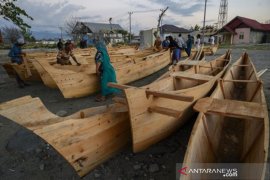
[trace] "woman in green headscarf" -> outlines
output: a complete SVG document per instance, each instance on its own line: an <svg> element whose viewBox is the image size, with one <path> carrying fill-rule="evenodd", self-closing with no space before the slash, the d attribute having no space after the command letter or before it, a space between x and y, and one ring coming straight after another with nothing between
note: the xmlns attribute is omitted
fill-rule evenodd
<svg viewBox="0 0 270 180"><path fill-rule="evenodd" d="M114 88L109 87L106 85L110 82L117 82L116 80L116 76L115 71L113 67L110 62L110 58L108 53L107 50L106 46L103 42L99 41L98 40L95 44L95 46L97 50L95 57L96 67L96 72L99 77L100 77L101 87L101 95L100 95L96 97L96 101L104 101L106 100L106 96L111 94L119 92L119 90Z"/></svg>

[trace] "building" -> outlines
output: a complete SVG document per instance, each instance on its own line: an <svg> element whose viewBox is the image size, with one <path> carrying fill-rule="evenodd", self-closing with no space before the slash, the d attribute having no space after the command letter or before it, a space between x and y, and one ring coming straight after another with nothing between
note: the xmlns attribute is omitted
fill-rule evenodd
<svg viewBox="0 0 270 180"><path fill-rule="evenodd" d="M179 33L181 33L183 38L186 39L187 39L188 34L192 32L191 31L184 28L178 27L173 25L165 24L160 27L160 31L161 37L164 39L166 36L170 35L174 37L174 38L178 37Z"/></svg>
<svg viewBox="0 0 270 180"><path fill-rule="evenodd" d="M181 33L183 38L187 41L188 35L191 31L188 30L184 28L182 28L172 25L165 24L160 27L160 34L161 40L164 40L166 36L172 36L173 38L177 38L179 34L180 33ZM140 31L140 47L143 48L147 48L153 46L155 41L157 32L157 28L152 28L152 29Z"/></svg>
<svg viewBox="0 0 270 180"><path fill-rule="evenodd" d="M124 35L125 30L118 24L111 24L99 23L81 22L77 22L72 32L74 35L75 33L78 38L82 38L84 34L87 34L91 39L99 37L104 38L106 42L109 42L113 44L115 43L124 42Z"/></svg>
<svg viewBox="0 0 270 180"><path fill-rule="evenodd" d="M225 43L226 44L247 44L252 43L250 44L265 43L269 43L270 41L270 24L264 24L260 23L255 20L243 17L237 16L224 26L217 32L218 34L223 36L223 38L221 38L221 42Z"/></svg>
<svg viewBox="0 0 270 180"><path fill-rule="evenodd" d="M155 34L157 30L156 28L151 28L153 29L145 30L140 31L140 48L145 49L143 48L148 48L153 46L156 38L155 39Z"/></svg>

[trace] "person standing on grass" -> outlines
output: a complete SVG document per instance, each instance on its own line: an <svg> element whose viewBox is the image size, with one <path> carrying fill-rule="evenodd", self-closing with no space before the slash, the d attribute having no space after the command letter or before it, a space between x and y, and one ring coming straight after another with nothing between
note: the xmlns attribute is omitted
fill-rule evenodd
<svg viewBox="0 0 270 180"><path fill-rule="evenodd" d="M8 54L8 55L11 59L12 64L13 63L17 63L19 65L23 63L23 57L26 56L26 53L22 52L22 47L25 43L23 38L18 38L16 42L10 50ZM17 83L20 89L21 88L25 88L23 87L30 85L25 82L19 77L18 73L14 72Z"/></svg>
<svg viewBox="0 0 270 180"><path fill-rule="evenodd" d="M95 42L95 46L97 50L95 57L96 68L96 72L100 79L101 92L102 93L98 95L95 100L99 102L104 101L106 100L106 96L111 95L115 94L113 93L118 93L119 91L118 89L109 87L107 84L110 82L112 82L117 83L115 70L111 64L109 54L108 54L106 46L104 42L99 40L96 40Z"/></svg>

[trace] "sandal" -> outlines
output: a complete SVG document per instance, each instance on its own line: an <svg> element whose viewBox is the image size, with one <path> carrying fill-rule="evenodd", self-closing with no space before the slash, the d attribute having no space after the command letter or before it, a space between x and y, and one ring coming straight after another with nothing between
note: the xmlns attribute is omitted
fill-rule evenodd
<svg viewBox="0 0 270 180"><path fill-rule="evenodd" d="M96 97L95 100L97 102L101 102L106 100L107 99L103 96L98 96L100 97Z"/></svg>

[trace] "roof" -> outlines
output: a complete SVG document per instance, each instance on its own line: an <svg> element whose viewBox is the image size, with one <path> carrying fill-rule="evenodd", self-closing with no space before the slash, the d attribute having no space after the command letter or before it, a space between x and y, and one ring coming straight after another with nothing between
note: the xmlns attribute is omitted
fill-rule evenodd
<svg viewBox="0 0 270 180"><path fill-rule="evenodd" d="M184 28L182 28L172 25L164 24L166 25L162 25L160 28L161 32L166 33L190 33L190 31Z"/></svg>
<svg viewBox="0 0 270 180"><path fill-rule="evenodd" d="M232 33L235 33L235 29L241 27L248 27L254 30L263 31L270 31L270 24L263 24L258 22L258 21L251 19L243 17L237 16L233 19L219 30L220 31L228 31Z"/></svg>
<svg viewBox="0 0 270 180"><path fill-rule="evenodd" d="M113 30L113 31L116 30L123 30L123 28L118 24L112 24L98 23L84 22L80 22L80 24L86 26L90 31L92 33L107 32Z"/></svg>

